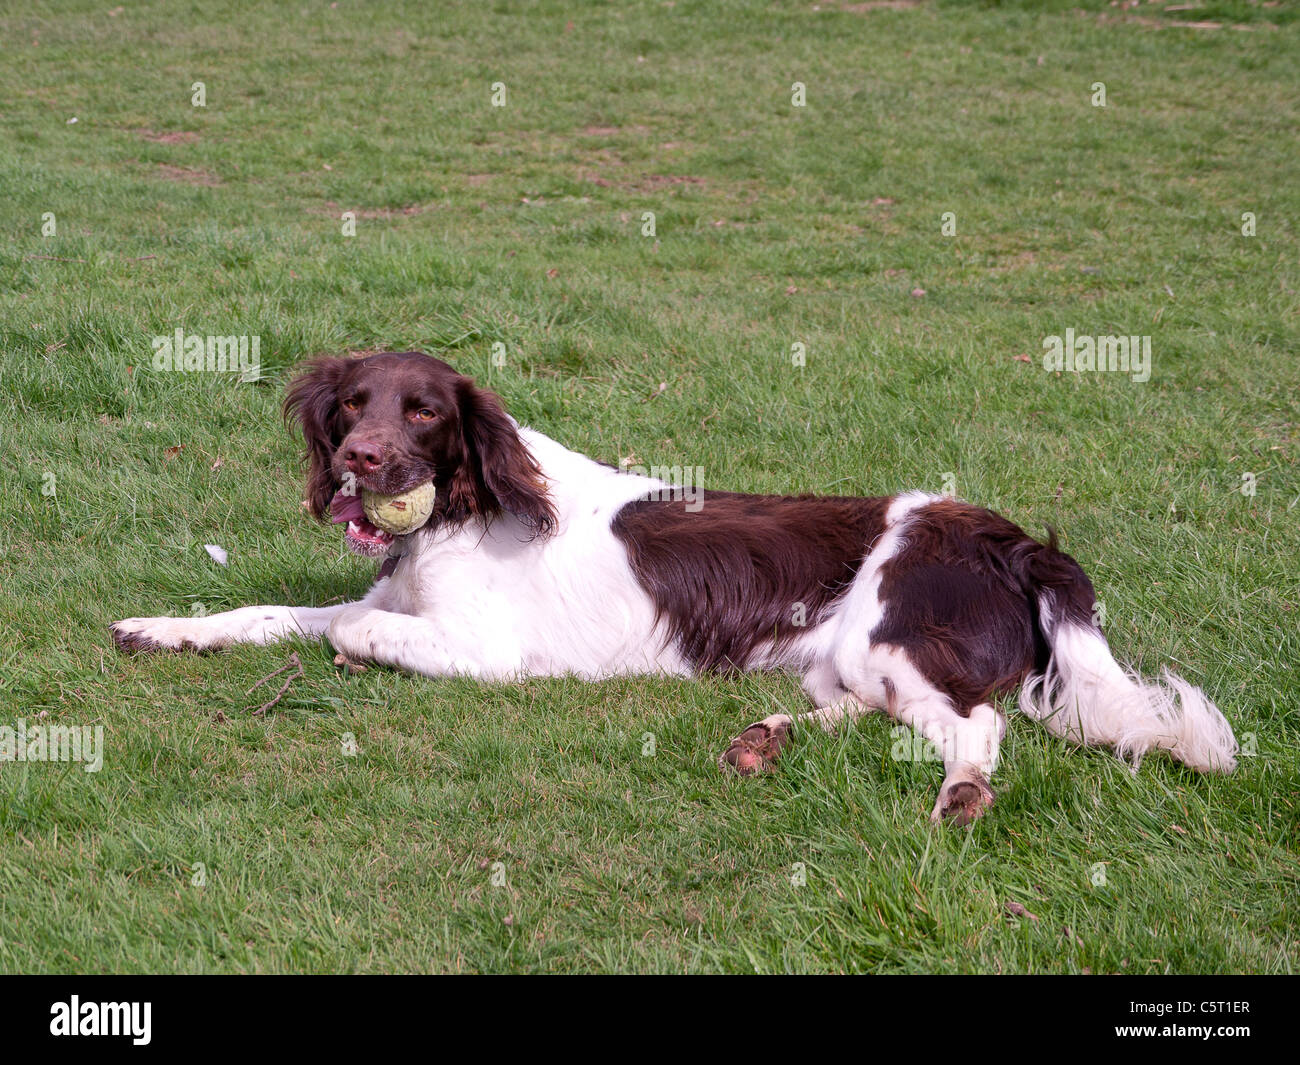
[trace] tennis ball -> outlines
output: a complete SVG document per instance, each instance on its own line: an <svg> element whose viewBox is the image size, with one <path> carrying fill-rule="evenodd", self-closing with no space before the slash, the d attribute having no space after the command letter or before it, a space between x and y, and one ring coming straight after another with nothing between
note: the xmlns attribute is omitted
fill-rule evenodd
<svg viewBox="0 0 1300 1065"><path fill-rule="evenodd" d="M362 503L365 514L371 523L381 530L397 535L405 535L422 526L431 516L435 499L435 485L431 481L402 493L394 495L385 495L362 489Z"/></svg>

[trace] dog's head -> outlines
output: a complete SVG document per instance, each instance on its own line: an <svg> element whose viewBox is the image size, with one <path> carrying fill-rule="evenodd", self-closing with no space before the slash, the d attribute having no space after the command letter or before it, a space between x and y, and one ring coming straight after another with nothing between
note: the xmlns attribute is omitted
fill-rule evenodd
<svg viewBox="0 0 1300 1065"><path fill-rule="evenodd" d="M316 518L324 518L339 490L362 488L391 496L432 480L436 488L435 511L428 525L457 524L476 518L488 523L504 512L513 515L536 535L552 532L556 518L537 464L496 395L480 388L446 363L419 352L386 352L362 358L327 357L315 360L288 388L284 416L299 423L305 440L308 472L307 505ZM363 519L348 526L348 545L362 554L381 554L392 540Z"/></svg>

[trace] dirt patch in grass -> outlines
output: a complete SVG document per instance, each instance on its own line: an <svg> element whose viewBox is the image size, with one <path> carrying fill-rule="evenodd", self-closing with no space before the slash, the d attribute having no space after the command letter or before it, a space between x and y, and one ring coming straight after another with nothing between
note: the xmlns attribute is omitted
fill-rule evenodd
<svg viewBox="0 0 1300 1065"><path fill-rule="evenodd" d="M869 2L841 5L840 10L850 13L864 14L876 10L901 10L915 8L921 6L922 0L869 0Z"/></svg>
<svg viewBox="0 0 1300 1065"><path fill-rule="evenodd" d="M345 211L351 211L357 218L366 220L385 219L414 216L428 211L437 209L438 204L411 204L396 208L384 207L377 208L345 207L334 201L327 201L324 205L323 212L330 214L339 214Z"/></svg>
<svg viewBox="0 0 1300 1065"><path fill-rule="evenodd" d="M629 191L644 192L662 191L666 189L689 187L703 187L707 184L704 178L695 176L652 174L644 174L637 177L621 177L616 179L600 173L593 174L587 173L581 179L601 187L611 187Z"/></svg>
<svg viewBox="0 0 1300 1065"><path fill-rule="evenodd" d="M639 188L656 189L685 185L690 186L702 186L706 183L704 178L692 176L651 174L643 176L636 184Z"/></svg>
<svg viewBox="0 0 1300 1065"><path fill-rule="evenodd" d="M635 125L627 127L622 127L602 125L589 125L582 128L581 134L585 136L613 136L625 133L631 133L644 136L650 132L650 128L642 125Z"/></svg>
<svg viewBox="0 0 1300 1065"><path fill-rule="evenodd" d="M1001 275L1027 269L1038 264L1038 254L1031 250L1023 250L1018 252L998 254L986 269L990 275ZM1059 266L1048 266L1048 269L1059 269Z"/></svg>
<svg viewBox="0 0 1300 1065"><path fill-rule="evenodd" d="M218 176L206 170L174 166L169 164L159 164L158 172L165 180L199 186L211 187L222 185L222 180Z"/></svg>
<svg viewBox="0 0 1300 1065"><path fill-rule="evenodd" d="M166 144L193 143L199 140L199 134L192 131L174 131L162 132L143 128L132 130L135 134L148 141L155 143Z"/></svg>
<svg viewBox="0 0 1300 1065"><path fill-rule="evenodd" d="M1174 19L1154 17L1148 14L1129 14L1128 10L1139 5L1130 1L1122 5L1119 13L1099 12L1094 15L1100 24L1119 24L1134 25L1150 29L1180 28L1207 31L1214 31L1227 28L1240 32L1252 32L1257 29L1276 30L1280 27L1266 20L1249 23L1227 23L1219 21ZM1205 5L1177 5L1155 10L1160 13L1190 12ZM1093 13L1078 11L1082 15L1090 15Z"/></svg>

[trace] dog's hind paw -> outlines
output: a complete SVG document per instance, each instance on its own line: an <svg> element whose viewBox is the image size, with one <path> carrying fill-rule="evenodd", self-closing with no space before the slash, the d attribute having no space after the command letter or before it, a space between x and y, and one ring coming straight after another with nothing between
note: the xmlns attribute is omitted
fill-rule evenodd
<svg viewBox="0 0 1300 1065"><path fill-rule="evenodd" d="M772 769L781 751L792 742L792 719L786 715L774 715L750 726L737 736L719 759L719 767L724 771L733 770L739 774L745 776Z"/></svg>
<svg viewBox="0 0 1300 1065"><path fill-rule="evenodd" d="M930 818L935 822L946 821L958 827L964 827L983 815L994 803L995 795L985 776L975 768L971 767L953 773L945 778Z"/></svg>

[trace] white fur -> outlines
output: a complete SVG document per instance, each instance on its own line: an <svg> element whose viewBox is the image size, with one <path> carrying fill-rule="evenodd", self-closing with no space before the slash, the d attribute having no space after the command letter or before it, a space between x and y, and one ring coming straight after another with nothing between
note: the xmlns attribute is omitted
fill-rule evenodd
<svg viewBox="0 0 1300 1065"><path fill-rule="evenodd" d="M516 519L503 515L487 529L474 521L457 530L420 530L405 539L406 553L390 578L378 582L360 602L325 608L249 607L203 618L135 618L117 623L118 632L140 636L168 648L208 649L240 642L267 643L292 635L327 636L335 648L354 660L369 660L428 675L464 674L490 679L567 674L594 679L622 673L688 673L688 666L656 626L654 605L632 572L625 547L611 532L611 521L623 504L670 487L662 481L611 469L564 447L540 433L522 427L519 434L540 465L559 520L555 536L535 539Z"/></svg>
<svg viewBox="0 0 1300 1065"><path fill-rule="evenodd" d="M115 623L113 627L120 635L142 637L164 648L176 650L208 650L226 647L234 643L268 644L293 636L318 637L325 634L331 621L349 605L342 604L329 607L252 606L202 617L154 617L130 618Z"/></svg>
<svg viewBox="0 0 1300 1065"><path fill-rule="evenodd" d="M782 667L800 672L805 690L820 710L836 709L861 701L858 693L866 689L879 690L879 672L868 663L869 637L884 617L884 605L879 597L881 567L902 550L907 519L917 509L944 497L917 491L900 495L892 500L884 518L886 524L833 613L780 650L769 644L760 646L744 665L751 670ZM829 711L817 719L825 724L839 721L841 714ZM883 708L884 703L877 700L868 703L869 708Z"/></svg>
<svg viewBox="0 0 1300 1065"><path fill-rule="evenodd" d="M834 626L827 635L827 648L841 685L856 695L879 684L880 670L869 662L869 635L878 628L884 617L885 605L880 596L881 568L901 552L905 545L907 523L915 511L944 497L917 491L896 496L891 502L885 516L885 528L870 551L845 596L843 606L837 613Z"/></svg>
<svg viewBox="0 0 1300 1065"><path fill-rule="evenodd" d="M1050 634L1051 660L1045 674L1028 679L1020 691L1020 710L1043 723L1051 732L1077 743L1106 745L1136 766L1150 749L1165 749L1175 758L1198 770L1228 772L1235 768L1236 740L1225 717L1203 692L1165 669L1162 682L1148 683L1126 671L1115 661L1101 632L1081 625L1051 623L1051 603L1045 603L1042 612L1045 630Z"/></svg>
<svg viewBox="0 0 1300 1065"><path fill-rule="evenodd" d="M344 653L427 674L466 673L500 680L523 675L573 674L590 680L621 673L688 673L687 665L656 628L653 604L630 568L626 549L610 530L613 517L626 503L668 487L663 481L611 469L563 447L543 435L525 428L519 432L541 467L559 522L555 535L539 540L509 515L494 521L486 532L478 522L453 532L416 533L409 540L409 552L389 580L379 583L355 610L338 617L329 628L330 641Z"/></svg>

